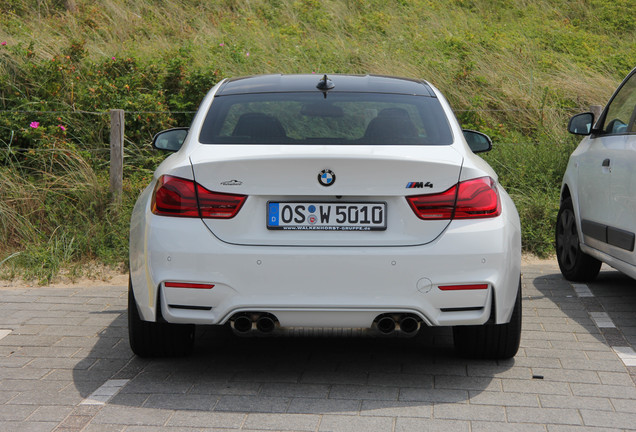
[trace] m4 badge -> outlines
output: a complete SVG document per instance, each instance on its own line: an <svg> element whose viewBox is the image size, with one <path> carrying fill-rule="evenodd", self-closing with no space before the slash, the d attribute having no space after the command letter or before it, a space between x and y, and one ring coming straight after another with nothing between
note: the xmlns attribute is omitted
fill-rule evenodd
<svg viewBox="0 0 636 432"><path fill-rule="evenodd" d="M408 184L407 182L406 188L422 188L426 187L429 188L433 188L433 184L430 182L425 182L427 183L421 182L409 182Z"/></svg>

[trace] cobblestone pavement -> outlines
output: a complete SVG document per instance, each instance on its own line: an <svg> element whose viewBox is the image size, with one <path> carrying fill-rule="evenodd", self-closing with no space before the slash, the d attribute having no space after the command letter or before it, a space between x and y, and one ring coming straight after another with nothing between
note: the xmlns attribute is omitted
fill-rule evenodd
<svg viewBox="0 0 636 432"><path fill-rule="evenodd" d="M127 341L126 286L54 288L0 288L0 432L21 431L187 432L200 431L442 431L599 431L636 430L636 282L606 267L595 283L573 285L563 279L553 261L523 264L523 335L521 352L511 361L471 361L455 357L449 329L425 329L415 338L328 337L236 338L224 330L199 329L195 355L185 359L142 360L132 355Z"/></svg>

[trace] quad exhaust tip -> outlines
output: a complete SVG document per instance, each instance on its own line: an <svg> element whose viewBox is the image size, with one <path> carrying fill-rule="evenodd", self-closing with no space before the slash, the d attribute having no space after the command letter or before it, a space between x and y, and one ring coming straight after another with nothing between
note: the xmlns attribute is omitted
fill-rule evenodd
<svg viewBox="0 0 636 432"><path fill-rule="evenodd" d="M396 322L393 318L388 316L384 316L378 320L376 326L377 324L378 331L379 331L384 334L389 334L395 331L396 326Z"/></svg>
<svg viewBox="0 0 636 432"><path fill-rule="evenodd" d="M251 318L246 315L241 315L231 321L231 325L234 330L239 333L246 333L252 330L253 324Z"/></svg>
<svg viewBox="0 0 636 432"><path fill-rule="evenodd" d="M421 326L420 320L415 316L407 314L383 314L376 318L375 323L377 330L382 334L387 335L397 331L405 335L410 336L417 334Z"/></svg>
<svg viewBox="0 0 636 432"><path fill-rule="evenodd" d="M275 316L267 313L253 312L255 313L244 313L234 316L230 321L230 325L235 332L239 334L246 334L255 331L266 334L273 332L276 328L278 321Z"/></svg>
<svg viewBox="0 0 636 432"><path fill-rule="evenodd" d="M276 325L276 323L271 317L267 316L260 316L256 321L256 326L257 330L263 333L270 333L275 329Z"/></svg>
<svg viewBox="0 0 636 432"><path fill-rule="evenodd" d="M411 316L404 316L399 322L399 327L402 332L408 335L412 335L416 334L419 330L420 326L420 321L415 318Z"/></svg>
<svg viewBox="0 0 636 432"><path fill-rule="evenodd" d="M250 333L254 333L269 334L275 331L279 325L278 319L274 315L264 312L246 312L234 315L231 319L230 324L235 333L243 335ZM397 332L406 336L412 336L418 333L421 326L421 322L419 318L411 314L393 313L378 315L374 321L374 325L377 331L385 336Z"/></svg>

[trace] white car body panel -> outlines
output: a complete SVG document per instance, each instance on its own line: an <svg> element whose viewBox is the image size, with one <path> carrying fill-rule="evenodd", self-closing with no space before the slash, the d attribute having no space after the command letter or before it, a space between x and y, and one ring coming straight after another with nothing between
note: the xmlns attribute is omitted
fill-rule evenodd
<svg viewBox="0 0 636 432"><path fill-rule="evenodd" d="M602 140L588 140L583 145L584 149L580 152L577 161L578 171L586 174L577 176L580 206L582 219L607 223L609 216L608 212L609 206L610 171L601 165L607 154L606 143Z"/></svg>
<svg viewBox="0 0 636 432"><path fill-rule="evenodd" d="M618 270L632 278L636 279L636 267L622 260L618 259L599 250L591 247L581 243L581 250L587 254L603 262L617 270Z"/></svg>
<svg viewBox="0 0 636 432"><path fill-rule="evenodd" d="M612 211L608 219L608 225L618 227L629 232L636 233L636 140L634 136L624 135L622 140L615 142L609 157L611 161L610 167L611 175L609 195L612 201L611 205ZM632 265L636 266L636 252L610 246L612 250L612 255L618 259Z"/></svg>

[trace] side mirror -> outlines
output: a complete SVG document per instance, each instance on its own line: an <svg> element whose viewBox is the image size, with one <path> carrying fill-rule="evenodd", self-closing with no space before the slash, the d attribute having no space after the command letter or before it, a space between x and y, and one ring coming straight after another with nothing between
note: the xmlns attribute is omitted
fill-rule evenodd
<svg viewBox="0 0 636 432"><path fill-rule="evenodd" d="M591 134L594 121L594 114L590 112L578 114L570 118L568 125L568 132L577 135L582 135L586 136Z"/></svg>
<svg viewBox="0 0 636 432"><path fill-rule="evenodd" d="M465 138L470 148L474 153L485 152L492 150L492 141L488 135L472 130L464 129L463 132Z"/></svg>
<svg viewBox="0 0 636 432"><path fill-rule="evenodd" d="M174 152L178 151L181 147L188 133L189 128L173 128L158 133L154 136L152 144L154 148L161 150Z"/></svg>

